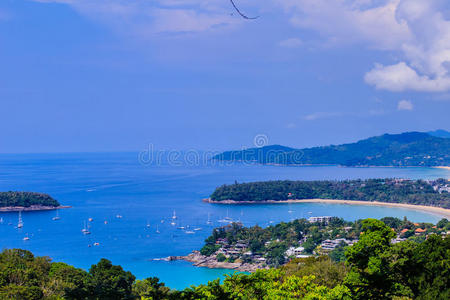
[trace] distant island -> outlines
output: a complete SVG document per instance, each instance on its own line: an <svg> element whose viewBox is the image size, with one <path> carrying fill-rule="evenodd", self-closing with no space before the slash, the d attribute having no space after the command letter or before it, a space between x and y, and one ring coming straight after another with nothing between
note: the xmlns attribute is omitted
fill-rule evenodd
<svg viewBox="0 0 450 300"><path fill-rule="evenodd" d="M0 192L0 212L5 211L32 210L49 210L59 208L64 208L67 206L61 206L59 202L47 194L34 192L9 191L7 192Z"/></svg>
<svg viewBox="0 0 450 300"><path fill-rule="evenodd" d="M393 179L373 179L359 180L329 181L291 181L287 180L244 183L237 183L229 185L223 185L217 188L206 201L212 203L257 203L297 201L308 199L329 199L365 202L382 202L400 204L408 204L430 206L450 209L450 181L446 179L439 179L431 181L419 180Z"/></svg>
<svg viewBox="0 0 450 300"><path fill-rule="evenodd" d="M216 155L212 159L226 161L240 161L266 164L289 165L329 165L352 166L425 166L429 167L440 166L450 166L450 133L444 130L439 130L427 133L419 132L409 132L398 134L387 134L358 141L354 143L299 149L278 145L274 145L235 151L229 151Z"/></svg>

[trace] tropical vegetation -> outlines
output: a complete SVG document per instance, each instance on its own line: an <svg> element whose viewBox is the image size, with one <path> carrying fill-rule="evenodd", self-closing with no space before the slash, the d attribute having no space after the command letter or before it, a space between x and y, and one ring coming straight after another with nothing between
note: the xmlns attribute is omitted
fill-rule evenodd
<svg viewBox="0 0 450 300"><path fill-rule="evenodd" d="M211 194L210 199L214 201L221 201L232 200L238 202L259 202L272 200L279 201L309 199L342 199L347 200L370 201L424 205L450 208L450 182L446 179L440 179L432 181L418 180L394 179L371 179L363 180L359 179L357 180L331 181L332 180L316 181L273 181L242 183L236 183L229 185L223 185L219 187Z"/></svg>
<svg viewBox="0 0 450 300"><path fill-rule="evenodd" d="M236 299L401 299L450 299L450 237L431 233L423 240L408 240L394 244L390 241L395 237L395 233L383 220L367 219L360 222L363 234L357 243L345 250L345 262L336 262L325 256L294 259L278 269L259 270L249 275L236 273L225 278L222 282L218 279L202 285L192 286L180 291L168 288L155 277L138 280L130 273L104 259L86 271L58 262L53 262L47 257L36 257L29 251L17 249L4 250L0 255L0 299L7 299L215 299L219 300ZM435 226L448 226L448 220L443 220ZM391 218L385 222L399 222Z"/></svg>
<svg viewBox="0 0 450 300"><path fill-rule="evenodd" d="M56 207L60 205L58 201L52 198L50 195L41 193L32 192L12 191L6 192L0 192L0 207L18 207L16 206L24 207L28 207L36 205L37 206L47 206Z"/></svg>

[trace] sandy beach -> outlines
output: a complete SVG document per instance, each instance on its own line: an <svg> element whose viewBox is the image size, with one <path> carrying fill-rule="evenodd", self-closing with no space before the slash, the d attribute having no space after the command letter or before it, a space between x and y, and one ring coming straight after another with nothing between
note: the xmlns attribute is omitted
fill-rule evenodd
<svg viewBox="0 0 450 300"><path fill-rule="evenodd" d="M18 206L0 207L0 212L8 212L27 211L43 211L61 209L69 208L72 206L47 206L33 205L28 207Z"/></svg>
<svg viewBox="0 0 450 300"><path fill-rule="evenodd" d="M288 203L317 203L340 204L360 205L375 206L396 207L428 212L445 217L446 218L450 218L450 209L443 208L430 206L408 204L396 203L391 203L372 201L374 202L367 201L345 200L323 199L296 199L279 201L271 200L254 202L256 201L237 201L231 200L217 201L213 201L210 199L204 199L205 202L216 204L265 204Z"/></svg>
<svg viewBox="0 0 450 300"><path fill-rule="evenodd" d="M450 170L450 167L448 166L436 166L435 168L443 169Z"/></svg>

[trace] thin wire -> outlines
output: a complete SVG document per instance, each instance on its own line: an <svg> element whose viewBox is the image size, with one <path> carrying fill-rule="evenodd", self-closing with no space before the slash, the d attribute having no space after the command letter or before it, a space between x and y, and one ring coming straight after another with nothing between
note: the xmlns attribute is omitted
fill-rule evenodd
<svg viewBox="0 0 450 300"><path fill-rule="evenodd" d="M233 0L230 0L230 1L232 5L239 15L243 17L244 19L248 19L251 20L259 18L259 16L253 17L249 17L242 13L235 4Z"/></svg>

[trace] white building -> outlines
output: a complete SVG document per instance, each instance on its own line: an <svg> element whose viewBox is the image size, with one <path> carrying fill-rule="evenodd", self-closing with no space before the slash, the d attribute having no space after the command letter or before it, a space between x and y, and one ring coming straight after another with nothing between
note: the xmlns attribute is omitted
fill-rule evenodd
<svg viewBox="0 0 450 300"><path fill-rule="evenodd" d="M328 223L331 219L333 217L329 216L321 216L317 217L311 217L308 219L310 223L321 222L323 222Z"/></svg>
<svg viewBox="0 0 450 300"><path fill-rule="evenodd" d="M304 247L290 247L285 253L286 256L288 257L293 256L297 257L301 255L301 254L304 250Z"/></svg>

